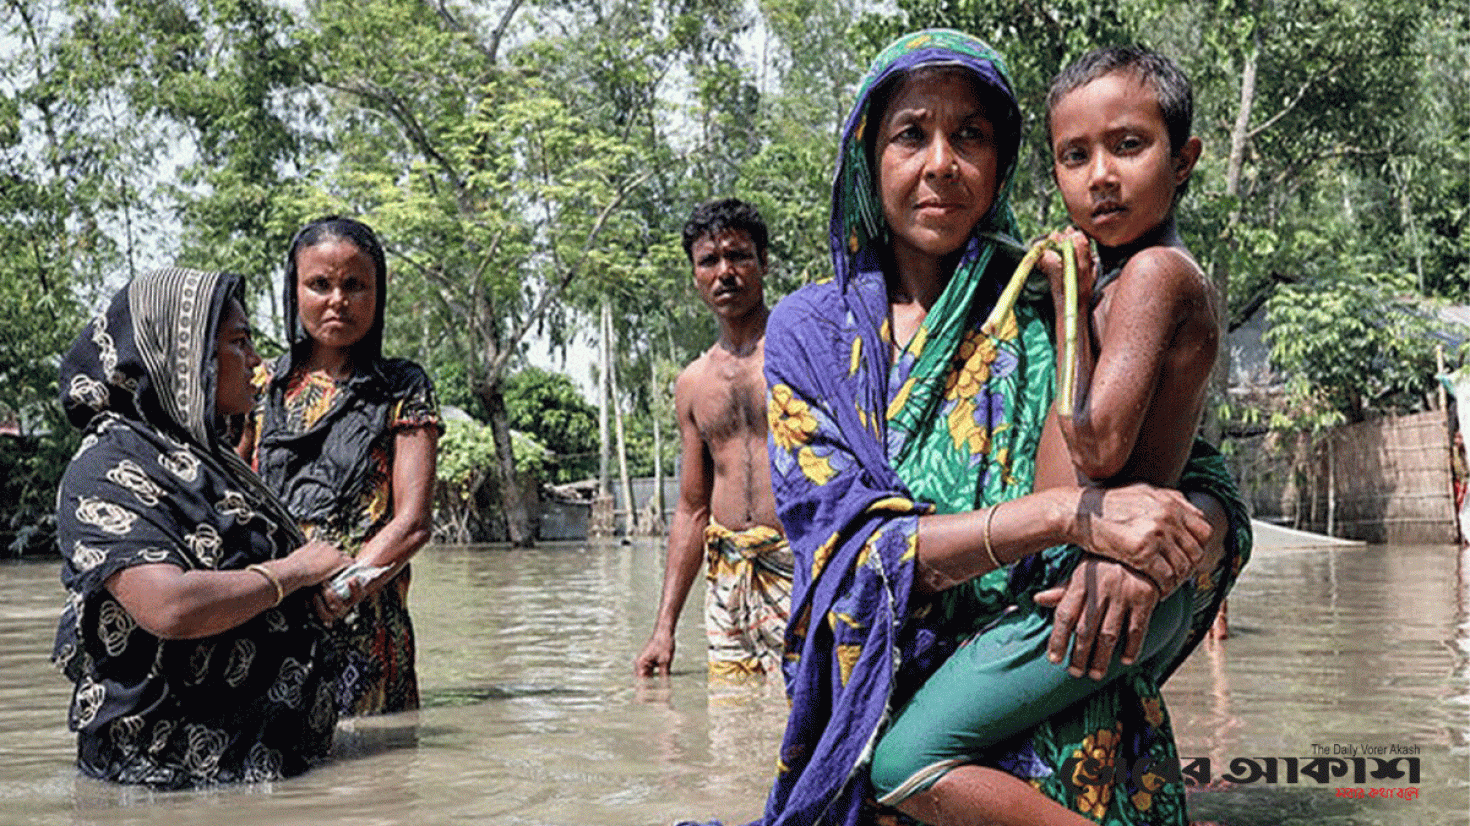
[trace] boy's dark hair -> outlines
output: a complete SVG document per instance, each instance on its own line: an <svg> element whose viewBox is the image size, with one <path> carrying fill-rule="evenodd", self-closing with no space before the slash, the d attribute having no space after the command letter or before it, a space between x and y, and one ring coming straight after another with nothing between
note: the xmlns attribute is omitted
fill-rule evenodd
<svg viewBox="0 0 1470 826"><path fill-rule="evenodd" d="M1063 96L1103 76L1117 72L1131 71L1154 91L1169 136L1171 153L1178 153L1191 136L1192 122L1192 88L1186 76L1172 60L1147 48L1135 45L1097 49L1084 55L1059 73L1051 85L1046 102L1046 126L1048 137L1052 132L1052 112Z"/></svg>
<svg viewBox="0 0 1470 826"><path fill-rule="evenodd" d="M682 236L683 248L691 263L693 262L692 246L702 237L715 236L727 230L737 230L746 232L755 244L758 258L763 265L767 260L768 232L767 226L754 206L734 197L708 202L696 207L683 227Z"/></svg>

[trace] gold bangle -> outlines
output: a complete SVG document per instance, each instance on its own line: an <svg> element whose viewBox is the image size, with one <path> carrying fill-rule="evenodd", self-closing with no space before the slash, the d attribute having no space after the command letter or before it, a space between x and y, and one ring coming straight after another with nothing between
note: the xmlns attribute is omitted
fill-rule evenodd
<svg viewBox="0 0 1470 826"><path fill-rule="evenodd" d="M997 557L993 549L991 539L991 527L994 516L999 507L1000 503L996 503L991 508L987 515L983 534L985 550L995 569L1004 567Z"/></svg>
<svg viewBox="0 0 1470 826"><path fill-rule="evenodd" d="M253 571L264 577L274 588L276 592L276 599L273 607L279 606L283 600L285 595L285 590L281 581L276 575L262 564L256 563L247 566L246 570Z"/></svg>

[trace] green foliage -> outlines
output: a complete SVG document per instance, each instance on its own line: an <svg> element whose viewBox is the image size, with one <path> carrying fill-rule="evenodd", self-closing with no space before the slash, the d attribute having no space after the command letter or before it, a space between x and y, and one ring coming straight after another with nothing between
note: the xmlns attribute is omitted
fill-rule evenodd
<svg viewBox="0 0 1470 826"><path fill-rule="evenodd" d="M79 442L78 433L56 425L33 436L0 436L0 501L7 505L0 513L0 554L19 555L55 552L55 492L64 471Z"/></svg>
<svg viewBox="0 0 1470 826"><path fill-rule="evenodd" d="M651 469L653 416L661 422L665 459L677 452L666 373L709 346L715 325L691 286L678 231L694 204L731 193L756 202L772 228L768 302L828 272L827 214L837 133L867 61L900 30L943 24L977 33L1007 54L1027 121L1015 202L1026 233L1056 226L1065 219L1051 183L1042 104L1053 73L1093 46L1139 41L1175 56L1195 83L1196 129L1207 148L1179 217L1189 247L1225 289L1231 322L1265 304L1276 324L1277 367L1292 379L1294 420L1320 422L1418 406L1428 373L1417 315L1427 300L1470 300L1470 75L1470 16L1462 3L1347 0L1042 0L1018 4L993 0L766 0L746 5L704 0L523 0L496 4L407 0L8 0L0 14L0 35L18 46L0 57L0 365L0 411L49 444L27 468L46 498L69 435L53 404L56 358L106 291L143 266L174 261L243 271L279 337L278 282L286 240L302 221L329 211L362 215L383 233L392 269L386 350L426 365L446 402L490 418L507 392L507 419L551 449L555 463L530 466L532 450L515 451L524 471L562 479L591 473L565 460L593 451L589 407L555 379L523 372L527 341L538 336L557 350L596 344L597 308L610 302L633 472ZM1247 67L1257 78L1253 98L1241 95ZM1378 301L1414 312L1379 312Z"/></svg>
<svg viewBox="0 0 1470 826"><path fill-rule="evenodd" d="M504 389L510 427L536 442L544 454L540 460L542 468L538 478L557 483L563 483L594 477L597 471L597 409L582 398L576 387L568 377L529 366L507 378ZM518 446L516 452L519 471L522 454Z"/></svg>
<svg viewBox="0 0 1470 826"><path fill-rule="evenodd" d="M1298 413L1277 419L1276 425L1304 423L1318 427L1344 416L1353 421L1361 420L1369 409L1410 408L1432 390L1435 372L1435 341L1430 320L1413 297L1413 278L1403 273L1327 280L1310 285L1288 285L1280 289L1268 304L1269 329L1266 334L1273 361L1289 376L1288 387Z"/></svg>
<svg viewBox="0 0 1470 826"><path fill-rule="evenodd" d="M900 16L870 21L883 38L922 25L950 25L984 37L1006 55L1017 84L1032 152L1023 158L1016 199L1024 230L1038 230L1066 220L1052 190L1042 117L1045 93L1055 72L1093 47L1140 41L1179 61L1194 86L1195 128L1206 148L1180 210L1180 227L1191 250L1227 293L1227 318L1233 326L1270 300L1273 323L1284 323L1291 332L1277 334L1276 368L1289 378L1303 422L1411 409L1423 403L1425 339L1393 341L1393 349L1374 348L1401 325L1362 304L1379 295L1470 299L1470 250L1466 230L1470 177L1470 111L1462 104L1470 90L1463 57L1470 44L1470 17L1462 3L1370 3L1365 0L1223 0L1208 4L1158 0L1056 0L1019 4L988 0L899 0ZM1366 375L1364 392L1350 393L1347 375ZM1253 68L1254 94L1243 96L1242 77ZM1237 166L1229 157L1236 138L1240 152ZM1308 315L1334 324L1306 323Z"/></svg>
<svg viewBox="0 0 1470 826"><path fill-rule="evenodd" d="M436 475L438 482L452 490L466 492L475 487L494 466L496 458L496 449L492 431L488 426L474 420L452 419L446 422L445 431L439 442ZM549 480L555 466L554 455L532 435L515 431L512 435L518 474L532 487L539 480Z"/></svg>
<svg viewBox="0 0 1470 826"><path fill-rule="evenodd" d="M445 430L438 443L436 478L440 485L456 488L467 488L473 485L487 468L493 465L495 450L493 437L487 426L473 420L451 419L445 422Z"/></svg>
<svg viewBox="0 0 1470 826"><path fill-rule="evenodd" d="M132 132L98 104L110 80L78 55L85 50L64 35L60 11L45 4L9 3L0 14L0 38L19 47L0 55L0 251L0 410L0 421L18 427L20 437L0 436L0 552L18 553L51 547L55 487L77 442L56 401L59 357L83 326L89 307L96 302L103 274L128 268L124 247L109 231L120 225L130 226L137 204L127 170Z"/></svg>

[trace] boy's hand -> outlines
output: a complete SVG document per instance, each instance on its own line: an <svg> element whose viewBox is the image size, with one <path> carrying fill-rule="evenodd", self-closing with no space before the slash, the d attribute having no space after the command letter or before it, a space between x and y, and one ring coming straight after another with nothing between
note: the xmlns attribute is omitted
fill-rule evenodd
<svg viewBox="0 0 1470 826"><path fill-rule="evenodd" d="M1073 226L1051 234L1046 239L1057 245L1071 245L1076 253L1079 317L1086 317L1090 309L1092 292L1096 277L1089 237ZM1064 303L1063 277L1065 269L1063 259L1055 247L1049 247L1043 254L1037 265L1047 275L1058 316L1061 316Z"/></svg>
<svg viewBox="0 0 1470 826"><path fill-rule="evenodd" d="M1035 604L1056 609L1046 656L1054 663L1065 663L1070 648L1069 673L1076 677L1086 675L1095 681L1105 678L1119 642L1123 644L1119 659L1125 666L1135 662L1145 640L1151 615L1159 601L1159 594L1147 579L1112 561L1084 556L1066 583L1038 593L1034 598Z"/></svg>

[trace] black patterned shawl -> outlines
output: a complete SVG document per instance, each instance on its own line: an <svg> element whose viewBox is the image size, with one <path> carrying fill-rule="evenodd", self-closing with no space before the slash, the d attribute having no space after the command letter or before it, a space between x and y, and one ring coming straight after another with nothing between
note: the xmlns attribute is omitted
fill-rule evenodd
<svg viewBox="0 0 1470 826"><path fill-rule="evenodd" d="M107 311L90 322L61 362L61 399L71 421L85 432L83 443L69 465L57 496L58 534L68 597L59 625L52 659L75 684L68 725L78 733L78 765L85 774L105 779L173 788L221 782L265 780L300 773L329 749L336 716L330 691L337 666L304 590L224 634L193 640L163 640L142 629L104 586L111 575L130 566L162 562L190 570L231 570L289 554L303 540L281 504L223 442L215 407L217 327L230 297L240 297L241 280L235 275L164 268L138 277L116 295Z"/></svg>

